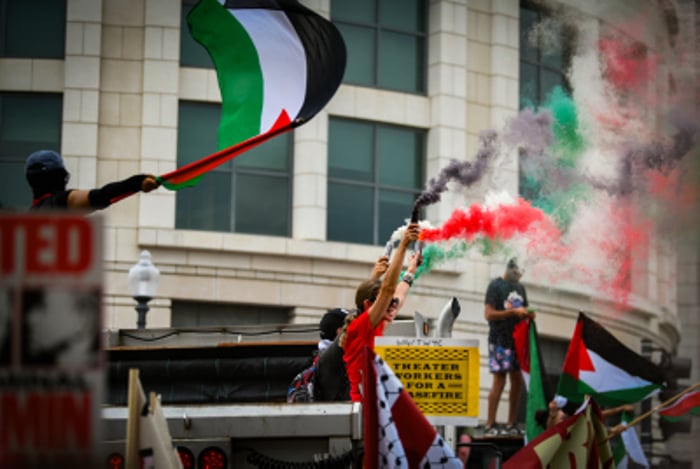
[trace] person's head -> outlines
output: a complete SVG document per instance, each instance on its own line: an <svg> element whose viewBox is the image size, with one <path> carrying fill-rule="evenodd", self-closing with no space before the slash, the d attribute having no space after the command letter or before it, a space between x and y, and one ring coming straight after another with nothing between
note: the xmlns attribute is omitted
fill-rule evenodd
<svg viewBox="0 0 700 469"><path fill-rule="evenodd" d="M366 280L359 285L356 291L355 302L357 308L359 312L362 312L369 308L376 299L379 293L381 286L381 280Z"/></svg>
<svg viewBox="0 0 700 469"><path fill-rule="evenodd" d="M536 411L535 418L538 424L544 429L548 429L556 425L574 414L581 405L580 403L572 402L561 396L557 396L549 402L547 411L543 409Z"/></svg>
<svg viewBox="0 0 700 469"><path fill-rule="evenodd" d="M321 339L333 341L342 329L348 312L341 308L335 308L327 311L322 318L319 325Z"/></svg>
<svg viewBox="0 0 700 469"><path fill-rule="evenodd" d="M377 298L381 289L381 280L368 280L359 285L356 294L356 305L360 313L368 310ZM383 320L390 322L394 320L398 312L399 298L392 298L383 316Z"/></svg>
<svg viewBox="0 0 700 469"><path fill-rule="evenodd" d="M396 317L398 313L398 309L400 301L398 297L393 297L384 315L384 320L388 322L392 322Z"/></svg>
<svg viewBox="0 0 700 469"><path fill-rule="evenodd" d="M459 439L459 443L466 444L463 446L459 446L458 449L457 456L462 462L465 467L470 455L471 447L467 445L473 442L471 436L467 434L462 434Z"/></svg>
<svg viewBox="0 0 700 469"><path fill-rule="evenodd" d="M504 275L505 280L510 283L517 283L520 279L523 272L520 268L515 257L513 257L508 261Z"/></svg>
<svg viewBox="0 0 700 469"><path fill-rule="evenodd" d="M69 178L69 174L65 168L62 158L57 152L50 150L40 150L31 154L27 159L25 165L25 176L33 191L35 197L65 189L67 183Z"/></svg>

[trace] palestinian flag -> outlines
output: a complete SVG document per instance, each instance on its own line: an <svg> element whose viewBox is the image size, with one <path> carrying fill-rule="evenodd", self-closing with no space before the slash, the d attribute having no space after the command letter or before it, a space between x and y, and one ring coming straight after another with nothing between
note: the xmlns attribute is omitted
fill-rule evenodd
<svg viewBox="0 0 700 469"><path fill-rule="evenodd" d="M663 408L658 411L658 415L670 421L676 421L686 414L700 416L700 390L696 390L685 394L671 404Z"/></svg>
<svg viewBox="0 0 700 469"><path fill-rule="evenodd" d="M323 108L335 93L342 80L346 63L346 49L341 35L332 23L294 0L200 0L188 14L187 20L193 38L207 49L215 65L222 101L222 115L218 132L218 145L221 151L160 177L167 188L175 189L196 183L193 179L262 142L302 124L310 119Z"/></svg>
<svg viewBox="0 0 700 469"><path fill-rule="evenodd" d="M616 469L649 468L650 466L641 446L638 436L634 428L629 428L620 434L620 438L613 451L613 455ZM623 412L621 416L621 423L626 424L634 419L633 413Z"/></svg>
<svg viewBox="0 0 700 469"><path fill-rule="evenodd" d="M384 361L367 347L364 348L365 366L363 372L363 394L362 398L365 454L363 467L370 469L383 468L431 468L462 469L463 465L432 425L427 420L391 369Z"/></svg>
<svg viewBox="0 0 700 469"><path fill-rule="evenodd" d="M531 441L545 430L536 422L535 413L540 410L548 410L548 403L552 397L548 389L546 377L539 347L536 325L534 319L527 319L518 323L515 327L513 335L516 352L527 391L526 422L526 441Z"/></svg>
<svg viewBox="0 0 700 469"><path fill-rule="evenodd" d="M574 402L583 402L585 395L590 395L601 405L606 407L634 403L642 400L658 391L665 381L664 375L660 367L626 347L598 323L580 313L567 353L556 393Z"/></svg>
<svg viewBox="0 0 700 469"><path fill-rule="evenodd" d="M590 398L575 414L543 432L536 438L509 458L503 465L503 469L535 469L558 468L610 468L613 462L613 456L600 410Z"/></svg>

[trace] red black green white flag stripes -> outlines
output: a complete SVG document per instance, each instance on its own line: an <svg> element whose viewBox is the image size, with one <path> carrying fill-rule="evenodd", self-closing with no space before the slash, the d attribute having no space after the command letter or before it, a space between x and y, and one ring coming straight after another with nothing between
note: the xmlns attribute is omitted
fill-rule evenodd
<svg viewBox="0 0 700 469"><path fill-rule="evenodd" d="M686 393L671 404L657 411L660 416L670 421L676 421L688 414L698 416L700 416L700 390Z"/></svg>
<svg viewBox="0 0 700 469"><path fill-rule="evenodd" d="M649 468L650 466L642 447L634 427L627 429L620 434L620 438L613 450L613 455L616 469ZM627 424L633 420L633 414L628 412L623 411L621 415L621 424Z"/></svg>
<svg viewBox="0 0 700 469"><path fill-rule="evenodd" d="M552 397L547 386L547 380L541 356L536 325L534 319L527 319L518 323L515 327L513 335L516 352L526 386L527 392L526 419L526 441L531 441L539 435L544 429L536 422L535 413L540 410L547 410L549 401Z"/></svg>
<svg viewBox="0 0 700 469"><path fill-rule="evenodd" d="M332 23L294 0L200 0L189 13L187 20L193 38L206 48L215 65L222 101L222 115L218 132L218 147L223 150L159 177L166 187L175 189L196 183L195 179L217 166L266 140L307 122L323 108L335 93L342 80L346 63L346 49L341 35Z"/></svg>
<svg viewBox="0 0 700 469"><path fill-rule="evenodd" d="M664 383L665 377L660 367L628 348L599 324L580 312L567 353L556 393L574 402L583 402L585 395L591 395L601 406L614 406L638 402L657 392Z"/></svg>

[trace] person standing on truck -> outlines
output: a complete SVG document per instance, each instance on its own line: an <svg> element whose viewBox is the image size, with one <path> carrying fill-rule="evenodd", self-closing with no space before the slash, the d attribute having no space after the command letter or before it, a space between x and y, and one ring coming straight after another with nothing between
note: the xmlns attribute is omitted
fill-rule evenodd
<svg viewBox="0 0 700 469"><path fill-rule="evenodd" d="M364 347L374 348L374 338L383 334L384 325L394 319L405 298L405 293L402 298L396 295L400 275L408 245L417 239L420 231L418 223L411 223L406 229L387 270L382 281L376 280L369 280L361 283L356 292L356 304L358 311L348 319L339 339L339 344L343 349L343 359L345 364L350 386L350 399L355 402L361 401L360 385L361 381L362 356ZM400 283L406 283L406 293L413 279L411 277Z"/></svg>
<svg viewBox="0 0 700 469"><path fill-rule="evenodd" d="M528 301L525 287L519 282L523 273L519 267L516 259L512 258L508 262L503 276L495 278L489 283L486 293L485 302L485 318L488 322L489 328L488 344L489 356L489 371L494 375L488 398L488 409L486 427L484 432L485 436L517 436L522 434L516 426L517 413L523 386L523 380L516 354L513 336L513 332L516 324L528 316ZM510 386L508 420L505 428L499 431L495 424L496 412L506 381L507 375L510 379Z"/></svg>
<svg viewBox="0 0 700 469"><path fill-rule="evenodd" d="M40 150L30 154L25 163L25 175L33 193L32 210L48 208L58 208L81 209L88 211L103 209L127 196L140 191L149 192L157 188L160 184L152 174L137 174L121 181L113 182L102 187L90 190L66 189L70 175L64 165L62 157L56 152L51 150Z"/></svg>

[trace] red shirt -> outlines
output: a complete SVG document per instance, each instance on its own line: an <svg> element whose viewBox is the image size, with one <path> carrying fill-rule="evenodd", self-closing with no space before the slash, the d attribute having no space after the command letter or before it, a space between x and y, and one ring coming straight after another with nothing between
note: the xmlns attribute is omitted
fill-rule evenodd
<svg viewBox="0 0 700 469"><path fill-rule="evenodd" d="M374 337L383 335L384 324L383 320L376 328L372 328L368 312L366 311L351 322L348 326L346 333L346 339L343 348L344 352L343 357L350 386L350 397L353 402L361 402L361 396L359 387L362 381L363 353L362 353L364 346L369 346L372 351L374 348Z"/></svg>

